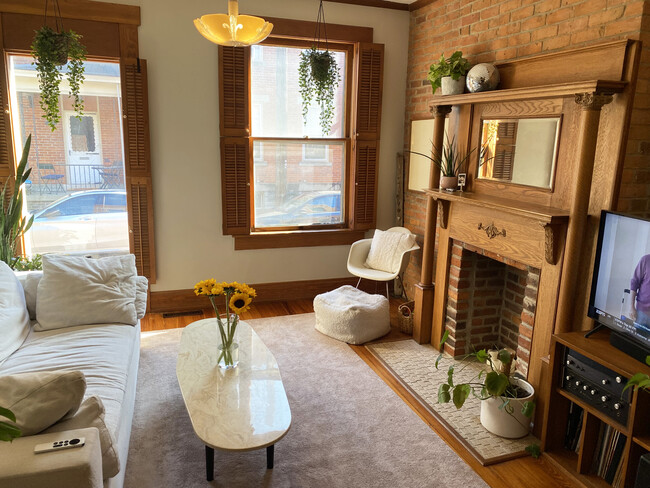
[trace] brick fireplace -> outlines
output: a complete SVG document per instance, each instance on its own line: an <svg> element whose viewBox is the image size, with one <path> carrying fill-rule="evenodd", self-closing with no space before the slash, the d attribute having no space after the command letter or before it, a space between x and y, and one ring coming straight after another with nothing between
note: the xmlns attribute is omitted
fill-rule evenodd
<svg viewBox="0 0 650 488"><path fill-rule="evenodd" d="M540 274L540 270L475 246L454 239L452 243L445 325L450 334L445 346L446 352L456 357L484 348L505 347L515 350L518 358L517 370L526 377L528 372Z"/></svg>

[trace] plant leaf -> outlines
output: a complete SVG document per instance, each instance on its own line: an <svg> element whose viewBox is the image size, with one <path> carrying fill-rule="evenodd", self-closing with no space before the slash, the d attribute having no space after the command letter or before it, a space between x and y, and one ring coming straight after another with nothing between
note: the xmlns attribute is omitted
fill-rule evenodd
<svg viewBox="0 0 650 488"><path fill-rule="evenodd" d="M533 401L527 401L523 403L522 409L522 413L525 417L530 418L531 418L535 408L535 402Z"/></svg>
<svg viewBox="0 0 650 488"><path fill-rule="evenodd" d="M509 380L507 376L502 373L497 373L496 371L492 371L487 374L485 380L485 387L488 393L492 396L502 396L506 390L509 385Z"/></svg>
<svg viewBox="0 0 650 488"><path fill-rule="evenodd" d="M439 386L438 393L438 403L447 403L451 400L451 396L449 392L449 385L445 383L444 383Z"/></svg>
<svg viewBox="0 0 650 488"><path fill-rule="evenodd" d="M438 347L439 350L441 350L448 338L450 333L448 329L444 331L444 333Z"/></svg>
<svg viewBox="0 0 650 488"><path fill-rule="evenodd" d="M512 361L512 355L505 349L501 349L498 353L497 357L500 362L505 366L509 365Z"/></svg>
<svg viewBox="0 0 650 488"><path fill-rule="evenodd" d="M1 407L0 408L0 416L7 418L13 422L16 422L16 418L12 411L8 409Z"/></svg>
<svg viewBox="0 0 650 488"><path fill-rule="evenodd" d="M453 391L453 402L457 409L461 408L471 392L471 388L469 384L462 384L456 386Z"/></svg>
<svg viewBox="0 0 650 488"><path fill-rule="evenodd" d="M448 370L448 378L447 382L450 387L454 387L453 379L454 369L454 365L451 365Z"/></svg>
<svg viewBox="0 0 650 488"><path fill-rule="evenodd" d="M489 359L489 355L485 349L481 349L475 353L475 356L478 361L484 363Z"/></svg>
<svg viewBox="0 0 650 488"><path fill-rule="evenodd" d="M525 447L525 451L531 455L534 459L538 459L541 455L541 450L539 445L537 444L531 444Z"/></svg>
<svg viewBox="0 0 650 488"><path fill-rule="evenodd" d="M439 365L440 362L443 357L443 355L441 352L437 357L435 363L435 368L438 369Z"/></svg>
<svg viewBox="0 0 650 488"><path fill-rule="evenodd" d="M641 386L641 383L648 381L650 378L647 374L641 373L636 373L629 379L624 388L623 392L629 388L633 386L636 390L641 387L645 388L645 386Z"/></svg>

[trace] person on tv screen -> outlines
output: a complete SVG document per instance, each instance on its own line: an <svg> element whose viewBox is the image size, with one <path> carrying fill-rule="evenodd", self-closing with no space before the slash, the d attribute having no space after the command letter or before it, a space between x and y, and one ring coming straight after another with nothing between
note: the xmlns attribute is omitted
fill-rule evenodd
<svg viewBox="0 0 650 488"><path fill-rule="evenodd" d="M644 336L650 334L650 253L640 259L633 274L630 285L630 318L638 325L645 326L641 332Z"/></svg>

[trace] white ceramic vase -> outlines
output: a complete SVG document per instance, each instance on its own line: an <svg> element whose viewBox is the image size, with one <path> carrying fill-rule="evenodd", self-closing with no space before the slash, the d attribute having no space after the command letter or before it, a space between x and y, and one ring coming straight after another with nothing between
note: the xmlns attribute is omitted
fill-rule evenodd
<svg viewBox="0 0 650 488"><path fill-rule="evenodd" d="M450 95L461 94L464 92L466 77L461 75L458 80L454 80L451 76L447 77L441 77L441 91L442 95Z"/></svg>
<svg viewBox="0 0 650 488"><path fill-rule="evenodd" d="M515 399L510 399L509 405L515 410L511 413L506 412L504 408L500 408L504 401L500 398L491 398L481 401L480 422L490 432L501 437L508 438L520 438L525 436L529 433L531 419L522 414L523 404L527 401L533 401L535 394L534 388L530 383L518 378L512 378L510 381L531 393L527 397Z"/></svg>

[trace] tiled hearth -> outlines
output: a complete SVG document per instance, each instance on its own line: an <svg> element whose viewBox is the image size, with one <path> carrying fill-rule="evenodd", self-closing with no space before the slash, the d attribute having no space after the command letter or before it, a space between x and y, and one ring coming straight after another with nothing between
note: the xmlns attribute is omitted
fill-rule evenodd
<svg viewBox="0 0 650 488"><path fill-rule="evenodd" d="M527 377L532 340L540 273L538 269L460 241L454 240L452 244L445 326L451 332L445 347L446 352L454 356L460 356L482 348L507 347L516 351L517 357L517 371Z"/></svg>

